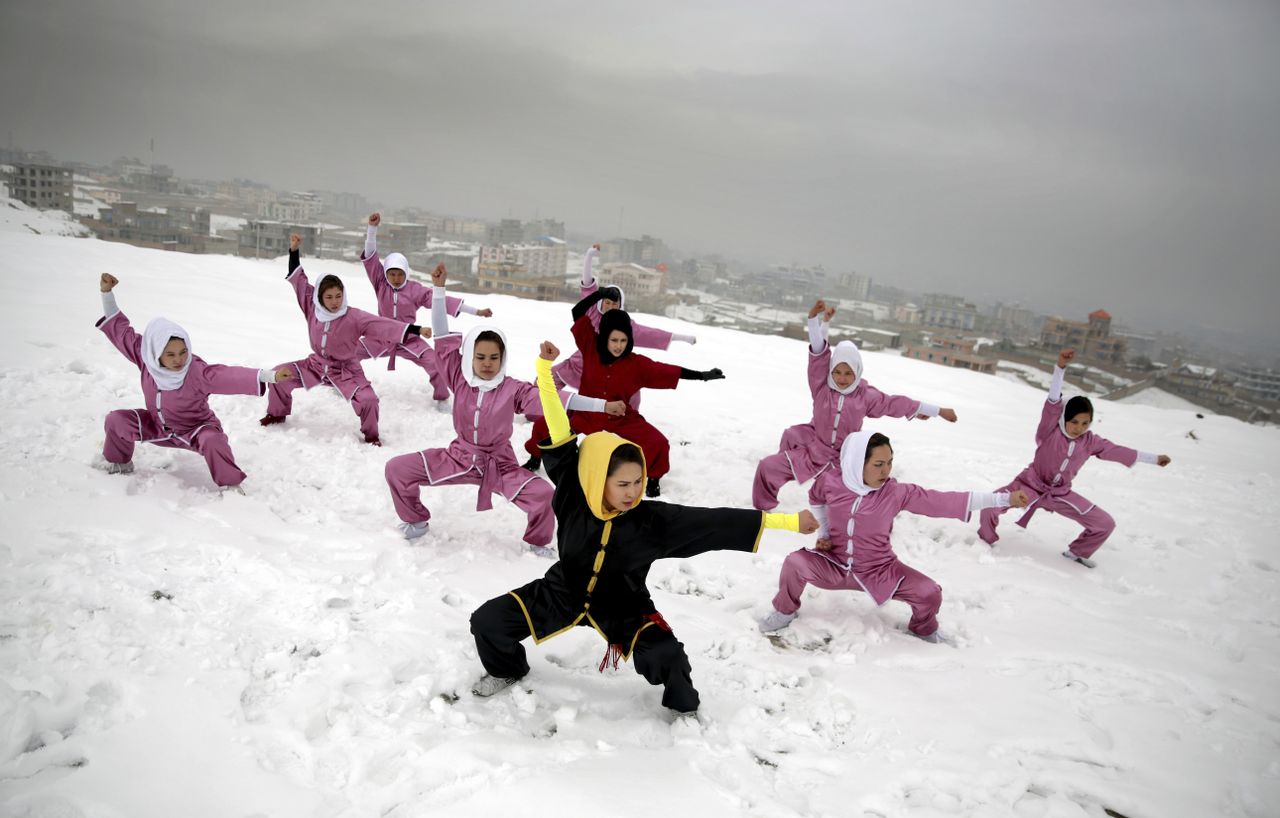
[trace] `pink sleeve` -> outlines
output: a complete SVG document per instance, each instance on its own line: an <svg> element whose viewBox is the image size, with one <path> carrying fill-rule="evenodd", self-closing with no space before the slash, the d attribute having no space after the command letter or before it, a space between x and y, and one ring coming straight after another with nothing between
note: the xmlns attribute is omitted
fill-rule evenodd
<svg viewBox="0 0 1280 818"><path fill-rule="evenodd" d="M822 388L826 387L830 369L831 348L829 344L824 347L822 352L815 354L809 351L808 376L811 393L815 398Z"/></svg>
<svg viewBox="0 0 1280 818"><path fill-rule="evenodd" d="M310 284L303 269L300 265L286 279L293 287L300 309L309 320L314 313L313 295L314 289Z"/></svg>
<svg viewBox="0 0 1280 818"><path fill-rule="evenodd" d="M141 348L142 338L132 327L129 321L123 312L116 312L111 316L100 319L97 326L107 337L110 342L132 363L142 369Z"/></svg>
<svg viewBox="0 0 1280 818"><path fill-rule="evenodd" d="M349 308L348 315L354 315L359 321L358 326L361 336L389 343L402 343L406 338L409 324L392 319L378 317L359 309Z"/></svg>
<svg viewBox="0 0 1280 818"><path fill-rule="evenodd" d="M593 277L591 284L580 288L580 298L584 298L592 294L598 290L599 284L597 280Z"/></svg>
<svg viewBox="0 0 1280 818"><path fill-rule="evenodd" d="M970 514L968 507L970 492L952 492L929 490L913 484L898 484L903 491L901 509L914 514L937 518L952 518L968 521Z"/></svg>
<svg viewBox="0 0 1280 818"><path fill-rule="evenodd" d="M1137 450L1119 445L1099 436L1094 435L1091 445L1091 455L1103 460L1120 463L1131 468L1137 462L1138 456Z"/></svg>
<svg viewBox="0 0 1280 818"><path fill-rule="evenodd" d="M514 411L529 418L543 417L544 413L542 408L538 388L532 384L522 381L517 381L519 388L515 395L513 403ZM566 401L562 391L560 394L562 406Z"/></svg>
<svg viewBox="0 0 1280 818"><path fill-rule="evenodd" d="M463 336L456 333L451 333L434 339L434 346L438 364L449 386L455 393L468 386L461 368L462 364L461 351Z"/></svg>
<svg viewBox="0 0 1280 818"><path fill-rule="evenodd" d="M380 258L376 252L366 257L362 255L362 261L370 282L375 289L375 293L379 293L384 288L389 286L386 280L384 268Z"/></svg>
<svg viewBox="0 0 1280 818"><path fill-rule="evenodd" d="M1047 400L1042 408L1042 412L1035 436L1035 440L1038 445L1047 438L1058 425L1059 419L1063 410L1062 400L1052 401Z"/></svg>
<svg viewBox="0 0 1280 818"><path fill-rule="evenodd" d="M662 350L668 349L672 339L672 333L633 322L632 326L634 347L638 347Z"/></svg>
<svg viewBox="0 0 1280 818"><path fill-rule="evenodd" d="M866 413L868 417L890 417L911 418L919 411L920 401L902 395L886 395L864 380L862 386L861 393L866 406Z"/></svg>
<svg viewBox="0 0 1280 818"><path fill-rule="evenodd" d="M265 395L265 385L258 380L258 370L239 366L207 365L204 371L209 394L236 395Z"/></svg>
<svg viewBox="0 0 1280 818"><path fill-rule="evenodd" d="M451 317L456 317L460 314L461 308L464 302L463 299L446 295L446 310Z"/></svg>

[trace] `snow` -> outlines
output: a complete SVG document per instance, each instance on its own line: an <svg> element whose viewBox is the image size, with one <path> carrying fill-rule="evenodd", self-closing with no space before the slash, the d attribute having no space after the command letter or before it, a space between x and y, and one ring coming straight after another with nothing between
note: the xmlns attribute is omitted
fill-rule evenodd
<svg viewBox="0 0 1280 818"><path fill-rule="evenodd" d="M1280 802L1278 667L1280 559L1272 536L1280 431L1181 409L1099 401L1097 433L1174 459L1170 468L1089 463L1076 488L1111 512L1119 525L1091 572L1058 556L1078 528L1044 513L1025 531L1006 515L996 549L977 541L973 524L901 515L894 534L898 554L944 586L941 622L956 646L927 645L903 633L908 608L897 601L877 609L865 595L809 590L799 617L775 644L758 633L784 557L807 538L770 530L757 555L719 554L657 564L649 577L657 604L687 648L704 704L698 721L669 718L654 689L628 667L598 675L602 640L582 628L529 649L532 673L511 690L485 701L468 693L480 673L467 618L481 602L540 575L548 566L520 543L525 517L507 503L475 515L475 488L428 489L433 528L417 546L400 539L382 473L386 458L450 440L450 418L434 411L426 379L416 367L365 366L382 400L382 450L361 444L354 415L332 392L298 392L288 425L260 428L264 399L214 398L247 480L247 496L218 495L199 456L140 445L132 476L111 476L98 469L104 413L140 404L137 374L96 330L99 272L116 273L120 305L138 327L161 312L187 327L196 353L213 362L266 366L306 355L304 327L284 277L284 262L177 254L54 236L44 215L0 207L0 270L10 285L0 389L0 814L19 816L491 816L519 804L521 815L996 816L1271 816ZM803 342L643 316L642 321L699 336L653 357L700 369L721 366L728 379L645 395L644 411L674 442L664 499L689 504L747 506L755 461L773 451L782 428L810 417ZM1024 383L868 352L865 377L880 388L957 408L960 423L875 421L895 441L897 477L937 488L987 490L1005 483L1029 461L1043 392ZM568 306L482 295L511 340L511 374L531 378L538 340L569 348ZM375 301L357 264L308 260L310 275L341 274L353 305L371 310ZM802 508L806 489L788 485L782 508Z"/></svg>
<svg viewBox="0 0 1280 818"><path fill-rule="evenodd" d="M1124 398L1118 400L1119 403L1144 405L1167 409L1184 410L1193 413L1209 414L1211 411L1179 396L1155 387L1150 387Z"/></svg>
<svg viewBox="0 0 1280 818"><path fill-rule="evenodd" d="M6 196L0 196L0 234L21 233L57 236L88 236L92 234L88 228L75 221L71 214L56 210L42 210L31 207Z"/></svg>

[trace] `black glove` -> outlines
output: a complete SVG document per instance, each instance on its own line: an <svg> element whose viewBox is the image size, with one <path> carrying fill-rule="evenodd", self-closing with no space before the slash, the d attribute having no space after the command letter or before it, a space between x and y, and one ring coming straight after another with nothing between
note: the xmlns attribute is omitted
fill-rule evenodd
<svg viewBox="0 0 1280 818"><path fill-rule="evenodd" d="M704 380L702 381L721 379L725 377L723 372L718 368L706 371L697 371L681 368L680 378L690 380Z"/></svg>

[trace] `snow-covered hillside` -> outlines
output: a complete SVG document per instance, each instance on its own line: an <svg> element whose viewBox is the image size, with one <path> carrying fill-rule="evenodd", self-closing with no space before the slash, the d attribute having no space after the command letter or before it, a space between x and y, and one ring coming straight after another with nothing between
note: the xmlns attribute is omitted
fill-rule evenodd
<svg viewBox="0 0 1280 818"><path fill-rule="evenodd" d="M1184 410L1100 403L1095 432L1174 459L1169 469L1091 462L1075 486L1114 515L1119 526L1091 572L1058 556L1077 528L1045 513L1023 531L1006 515L995 550L975 539L974 524L900 516L894 536L899 555L943 585L942 625L957 645L928 645L903 633L908 608L895 601L878 610L864 594L809 591L799 618L776 645L757 632L785 555L808 540L771 530L756 555L727 554L658 564L649 578L657 604L688 649L703 703L699 721L672 720L632 668L596 673L604 643L585 628L529 648L533 671L516 688L487 701L468 693L479 673L467 617L481 602L540 575L549 566L521 544L524 515L499 499L493 512L474 514L475 488L431 489L424 498L435 514L429 536L411 546L400 537L382 471L387 457L450 441L450 419L434 410L425 377L415 366L365 365L382 401L382 449L364 446L349 408L328 390L299 391L286 426L259 427L266 399L214 398L247 482L247 496L219 496L196 454L139 446L132 476L110 476L97 468L105 413L142 404L137 374L96 329L101 271L119 276L118 303L138 327L160 313L184 325L205 360L267 367L308 353L303 322L284 277L285 263L147 251L120 244L43 235L7 220L0 231L0 269L7 299L0 381L0 815L101 818L356 816L654 816L1105 816L1274 816L1280 808L1280 572L1273 520L1280 483L1280 432ZM698 333L698 343L653 356L695 368L723 367L728 379L644 396L644 411L674 442L664 501L746 507L755 461L774 450L782 428L809 418L804 343L648 318L647 322ZM961 422L874 422L894 440L898 479L940 488L989 490L1006 482L1028 462L1043 393L1023 383L868 353L865 377L880 388L955 407ZM568 306L479 296L511 338L511 374L529 379L539 339L570 349ZM372 310L373 294L357 265L317 261L307 271L342 275L354 305ZM800 508L806 491L789 485L782 507Z"/></svg>

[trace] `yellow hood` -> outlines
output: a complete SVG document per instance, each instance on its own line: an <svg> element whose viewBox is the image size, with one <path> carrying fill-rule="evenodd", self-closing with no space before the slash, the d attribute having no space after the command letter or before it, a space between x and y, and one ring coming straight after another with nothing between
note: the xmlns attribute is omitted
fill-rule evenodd
<svg viewBox="0 0 1280 818"><path fill-rule="evenodd" d="M608 520L618 515L620 511L604 511L604 490L607 478L608 464L615 449L631 442L611 432L597 432L587 435L582 441L579 448L578 477L585 498L593 514L601 520ZM637 507L643 498L643 490L632 507ZM642 465L643 477L647 479L647 465ZM643 462L643 451L641 457Z"/></svg>

